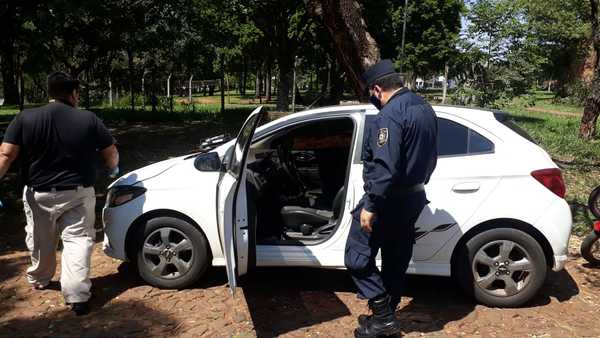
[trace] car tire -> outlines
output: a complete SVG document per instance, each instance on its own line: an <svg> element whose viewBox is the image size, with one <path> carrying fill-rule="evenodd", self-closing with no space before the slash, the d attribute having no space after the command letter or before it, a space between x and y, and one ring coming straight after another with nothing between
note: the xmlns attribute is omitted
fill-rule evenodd
<svg viewBox="0 0 600 338"><path fill-rule="evenodd" d="M467 294L474 297L479 303L494 307L518 307L532 299L538 292L544 283L548 267L544 253L539 243L530 235L520 230L509 228L498 228L485 231L468 240L458 253L454 272L457 280Z"/></svg>
<svg viewBox="0 0 600 338"><path fill-rule="evenodd" d="M591 264L595 266L600 266L600 259L594 255L595 246L597 242L600 238L594 231L585 237L581 245L580 249L582 257L586 260Z"/></svg>
<svg viewBox="0 0 600 338"><path fill-rule="evenodd" d="M202 277L209 267L209 248L206 238L197 228L182 219L171 217L159 217L148 220L142 230L138 232L136 243L136 263L140 276L148 283L159 288L172 289L183 289L195 283Z"/></svg>

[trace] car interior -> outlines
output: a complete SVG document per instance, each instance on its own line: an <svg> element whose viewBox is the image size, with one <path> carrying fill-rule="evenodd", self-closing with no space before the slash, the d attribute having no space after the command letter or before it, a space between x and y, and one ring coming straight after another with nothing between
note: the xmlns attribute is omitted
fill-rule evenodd
<svg viewBox="0 0 600 338"><path fill-rule="evenodd" d="M254 219L256 227L256 244L277 244L306 245L315 244L324 240L334 233L343 213L344 204L354 127L353 119L348 118L335 118L315 121L288 128L253 144L248 157L247 186L249 216Z"/></svg>

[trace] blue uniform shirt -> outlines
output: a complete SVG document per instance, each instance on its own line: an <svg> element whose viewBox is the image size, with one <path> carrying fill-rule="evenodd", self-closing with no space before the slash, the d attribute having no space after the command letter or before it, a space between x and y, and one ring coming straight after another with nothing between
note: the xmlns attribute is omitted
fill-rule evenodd
<svg viewBox="0 0 600 338"><path fill-rule="evenodd" d="M381 211L384 201L394 196L404 188L428 182L437 162L437 119L431 106L423 99L406 88L402 88L395 93L371 122L366 124L362 155L364 188L363 208L371 212Z"/></svg>

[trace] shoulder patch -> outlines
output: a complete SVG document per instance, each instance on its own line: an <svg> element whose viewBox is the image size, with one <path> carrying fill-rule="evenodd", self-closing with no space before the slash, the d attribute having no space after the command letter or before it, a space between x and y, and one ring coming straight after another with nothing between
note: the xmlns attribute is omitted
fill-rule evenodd
<svg viewBox="0 0 600 338"><path fill-rule="evenodd" d="M388 128L380 128L378 131L377 145L380 147L381 147L387 143L388 139Z"/></svg>

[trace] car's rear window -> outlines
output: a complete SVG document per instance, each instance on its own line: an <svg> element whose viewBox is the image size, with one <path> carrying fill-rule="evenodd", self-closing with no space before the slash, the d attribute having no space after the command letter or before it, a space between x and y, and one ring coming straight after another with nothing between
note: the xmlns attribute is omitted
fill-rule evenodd
<svg viewBox="0 0 600 338"><path fill-rule="evenodd" d="M522 137L531 142L537 144L537 143L528 133L515 123L509 119L509 114L505 112L501 111L494 111L494 115L497 121L498 121Z"/></svg>

